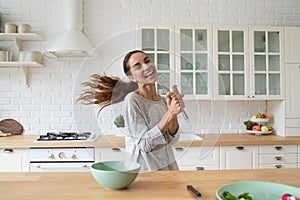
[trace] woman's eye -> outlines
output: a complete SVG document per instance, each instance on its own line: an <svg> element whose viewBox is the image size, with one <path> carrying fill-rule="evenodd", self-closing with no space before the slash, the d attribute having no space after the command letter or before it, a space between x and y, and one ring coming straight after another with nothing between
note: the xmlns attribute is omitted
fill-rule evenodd
<svg viewBox="0 0 300 200"><path fill-rule="evenodd" d="M141 65L136 65L134 68L134 70L139 70L141 67Z"/></svg>

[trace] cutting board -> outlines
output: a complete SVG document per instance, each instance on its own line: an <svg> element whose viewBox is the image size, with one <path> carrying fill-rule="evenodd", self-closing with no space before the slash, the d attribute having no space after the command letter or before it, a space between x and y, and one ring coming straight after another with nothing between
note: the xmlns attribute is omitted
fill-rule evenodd
<svg viewBox="0 0 300 200"><path fill-rule="evenodd" d="M24 129L23 130L23 126L20 123L13 119L5 119L0 121L0 136L18 135L22 134Z"/></svg>

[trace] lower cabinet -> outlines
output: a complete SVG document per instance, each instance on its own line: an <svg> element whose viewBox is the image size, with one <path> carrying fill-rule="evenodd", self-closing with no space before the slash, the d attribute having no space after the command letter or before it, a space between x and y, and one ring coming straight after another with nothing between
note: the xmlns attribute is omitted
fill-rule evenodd
<svg viewBox="0 0 300 200"><path fill-rule="evenodd" d="M244 145L242 146L174 146L173 148L175 157L179 166L179 170L202 170L247 169L270 168L300 168L300 145L264 145L248 146ZM130 155L125 150L125 148L115 147L100 147L95 149L95 162L113 160L130 160ZM8 159L8 156L12 156L12 154L7 153L4 158L3 153L0 156L0 164L1 162L0 170L3 171L8 169L17 171L20 170L24 170L24 159L24 152L22 153L15 151L14 154L19 156ZM5 160L10 160L10 166L7 165ZM21 165L23 169L19 169Z"/></svg>
<svg viewBox="0 0 300 200"><path fill-rule="evenodd" d="M220 149L220 169L253 169L258 168L258 146L221 146Z"/></svg>
<svg viewBox="0 0 300 200"><path fill-rule="evenodd" d="M3 172L29 172L29 149L21 149L3 148L5 149L0 149L0 171Z"/></svg>
<svg viewBox="0 0 300 200"><path fill-rule="evenodd" d="M95 162L105 161L118 160L129 160L130 158L129 154L126 152L125 148L115 147L101 147L99 148L95 148Z"/></svg>
<svg viewBox="0 0 300 200"><path fill-rule="evenodd" d="M259 146L259 168L297 168L298 166L297 159L298 161L297 145L261 145L263 146Z"/></svg>
<svg viewBox="0 0 300 200"><path fill-rule="evenodd" d="M219 169L219 162L220 156L219 151L219 147L207 146L200 146L196 147L196 146L191 147L185 146L183 147L179 146L175 146L174 148L173 146L175 156L178 164L179 166L179 170L215 170Z"/></svg>

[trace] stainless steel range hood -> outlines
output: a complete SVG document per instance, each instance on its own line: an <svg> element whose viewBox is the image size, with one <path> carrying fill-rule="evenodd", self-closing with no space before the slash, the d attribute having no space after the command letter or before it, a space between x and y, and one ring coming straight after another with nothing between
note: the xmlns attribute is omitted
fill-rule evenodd
<svg viewBox="0 0 300 200"><path fill-rule="evenodd" d="M93 47L86 37L82 31L82 0L64 0L64 9L66 12L65 24L66 24L65 30L62 34L56 41L53 46L52 46L44 53L47 57L59 59L69 59L74 58L81 59L90 55L90 53Z"/></svg>

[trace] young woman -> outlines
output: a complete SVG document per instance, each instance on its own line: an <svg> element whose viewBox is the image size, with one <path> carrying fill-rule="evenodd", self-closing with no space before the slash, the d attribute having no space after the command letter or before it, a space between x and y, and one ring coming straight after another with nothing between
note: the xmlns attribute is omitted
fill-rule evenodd
<svg viewBox="0 0 300 200"><path fill-rule="evenodd" d="M124 100L126 112L125 117L125 123L128 128L128 133L125 137L126 145L126 151L131 153L131 160L139 162L143 171L162 170L178 170L178 166L172 150L171 145L177 142L179 138L179 126L177 116L184 109L183 96L178 90L175 84L167 94L164 99L156 93L155 83L158 78L157 70L155 65L147 55L142 51L137 50L128 53L123 60L123 69L125 73L131 81L127 83L122 81L116 77L112 77L96 75L92 75L90 81L82 84L89 87L78 99L81 103L90 104L98 104L101 106L100 111L106 106L119 102Z"/></svg>

